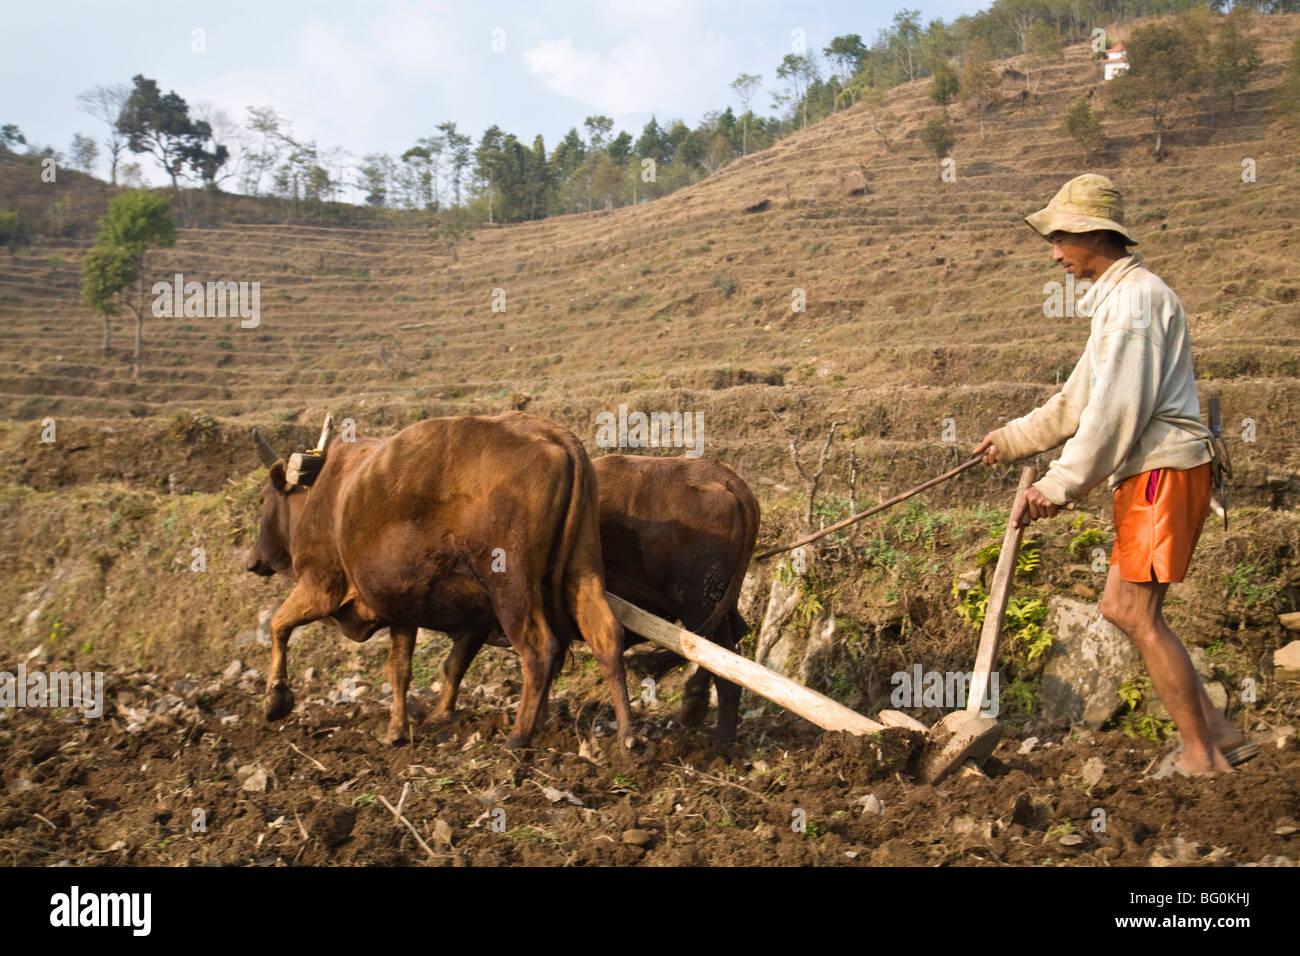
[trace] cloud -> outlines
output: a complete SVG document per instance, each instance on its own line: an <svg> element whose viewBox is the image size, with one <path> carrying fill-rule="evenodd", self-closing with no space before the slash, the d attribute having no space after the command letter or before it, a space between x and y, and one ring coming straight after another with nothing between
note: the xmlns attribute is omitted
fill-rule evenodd
<svg viewBox="0 0 1300 956"><path fill-rule="evenodd" d="M635 21L636 30L603 53L576 47L569 37L541 40L522 55L526 67L549 90L617 117L637 112L679 112L700 107L701 97L712 103L724 94L737 58L731 38L695 26L683 3L676 3L668 14Z"/></svg>
<svg viewBox="0 0 1300 956"><path fill-rule="evenodd" d="M194 90L194 99L211 101L242 121L248 106L270 105L292 122L295 136L317 140L319 144L374 142L391 118L385 115L402 80L452 80L464 67L453 40L455 33L448 8L441 3L392 2L360 32L343 23L312 18L302 25L291 45L295 55L272 67L232 70L212 78Z"/></svg>

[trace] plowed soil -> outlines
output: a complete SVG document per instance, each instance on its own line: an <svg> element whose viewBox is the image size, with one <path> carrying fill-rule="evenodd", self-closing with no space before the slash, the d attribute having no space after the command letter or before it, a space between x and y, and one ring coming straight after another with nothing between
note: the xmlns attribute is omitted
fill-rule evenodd
<svg viewBox="0 0 1300 956"><path fill-rule="evenodd" d="M206 679L140 672L107 675L105 715L91 720L76 710L0 709L0 861L13 864L314 865L922 865L989 864L1047 865L1291 864L1299 857L1300 767L1293 736L1279 749L1270 716L1252 718L1250 733L1267 742L1260 756L1217 780L1143 780L1142 773L1161 751L1145 740L1053 724L1007 728L984 778L959 774L931 787L915 779L912 762L924 744L920 735L894 730L873 739L826 733L746 697L739 740L728 753L714 748L709 730L678 724L680 671L659 683L660 700L635 707L642 744L627 755L616 753L607 690L583 676L552 696L549 722L525 752L503 751L506 726L518 701L517 664L507 651L483 668L491 683L465 687L456 719L440 725L415 719L412 744L394 748L380 744L389 708L380 688L360 687L351 702L323 680L292 673L298 704L289 719L268 725L260 713L262 676L254 670ZM412 692L413 710L427 712L435 695L427 687ZM383 802L400 808L409 828ZM629 683L641 680L634 660Z"/></svg>

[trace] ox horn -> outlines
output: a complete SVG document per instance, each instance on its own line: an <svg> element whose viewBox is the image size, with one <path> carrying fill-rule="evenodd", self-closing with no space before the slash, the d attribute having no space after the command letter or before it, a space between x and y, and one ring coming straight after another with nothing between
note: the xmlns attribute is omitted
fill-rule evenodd
<svg viewBox="0 0 1300 956"><path fill-rule="evenodd" d="M259 458L268 468L274 465L280 458L273 449L261 431L255 427L252 431L253 440L258 453Z"/></svg>

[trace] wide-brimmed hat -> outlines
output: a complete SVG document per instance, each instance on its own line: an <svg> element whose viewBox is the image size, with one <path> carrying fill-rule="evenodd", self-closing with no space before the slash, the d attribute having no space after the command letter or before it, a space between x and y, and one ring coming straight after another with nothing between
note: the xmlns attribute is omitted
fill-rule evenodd
<svg viewBox="0 0 1300 956"><path fill-rule="evenodd" d="M1025 218L1026 223L1046 239L1054 232L1082 233L1099 230L1111 230L1125 238L1129 244L1138 244L1136 240L1123 224L1123 206L1120 192L1107 177L1091 173L1077 176L1062 187L1046 207Z"/></svg>

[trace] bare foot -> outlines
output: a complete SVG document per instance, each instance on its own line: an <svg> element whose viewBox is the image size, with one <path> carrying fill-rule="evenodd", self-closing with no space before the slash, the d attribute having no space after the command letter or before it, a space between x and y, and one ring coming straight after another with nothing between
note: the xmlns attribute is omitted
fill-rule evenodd
<svg viewBox="0 0 1300 956"><path fill-rule="evenodd" d="M1184 748L1182 755L1175 763L1175 767L1190 776L1198 776L1205 777L1214 776L1220 773L1232 773L1233 769L1221 751L1216 747L1209 753L1193 754Z"/></svg>

